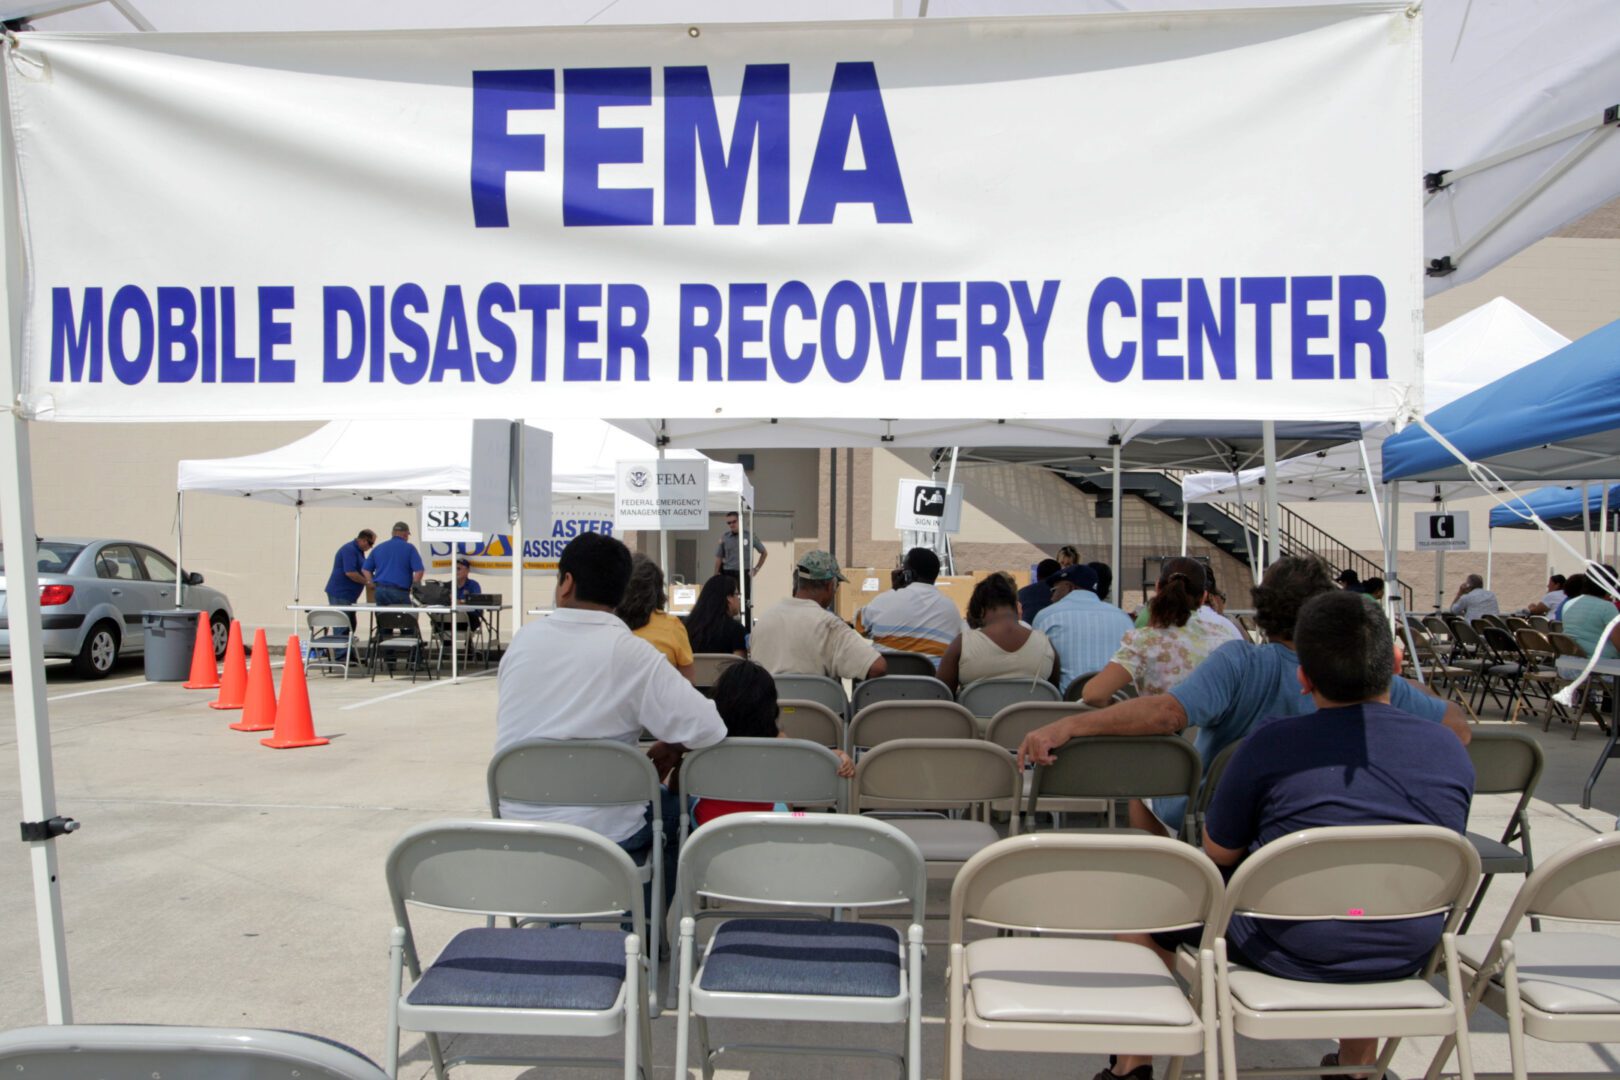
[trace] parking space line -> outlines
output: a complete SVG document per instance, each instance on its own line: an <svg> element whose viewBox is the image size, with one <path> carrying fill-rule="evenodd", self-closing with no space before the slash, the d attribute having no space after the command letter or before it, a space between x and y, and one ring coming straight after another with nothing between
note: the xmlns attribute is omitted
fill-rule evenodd
<svg viewBox="0 0 1620 1080"><path fill-rule="evenodd" d="M442 679L343 706L338 711L348 711L365 707L371 705L443 686L458 685L453 680ZM491 669L462 677L460 681L465 682L495 674L498 669Z"/></svg>
<svg viewBox="0 0 1620 1080"><path fill-rule="evenodd" d="M173 683L167 683L149 682L143 680L63 694L47 697L47 703L61 701L86 696L116 692L136 688L159 685L178 685ZM270 667L274 669L282 666L283 660L271 661Z"/></svg>

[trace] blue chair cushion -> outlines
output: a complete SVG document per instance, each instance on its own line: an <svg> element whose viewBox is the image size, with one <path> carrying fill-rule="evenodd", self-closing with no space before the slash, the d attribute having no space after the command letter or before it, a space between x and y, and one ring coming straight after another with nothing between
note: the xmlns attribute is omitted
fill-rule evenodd
<svg viewBox="0 0 1620 1080"><path fill-rule="evenodd" d="M720 925L703 966L700 985L706 991L890 998L900 995L900 935L894 928L876 924L790 919L734 919Z"/></svg>
<svg viewBox="0 0 1620 1080"><path fill-rule="evenodd" d="M603 1010L614 1006L625 976L625 932L581 929L518 929L499 927L467 929L456 935L413 988L407 998L409 1004L489 1008Z"/></svg>

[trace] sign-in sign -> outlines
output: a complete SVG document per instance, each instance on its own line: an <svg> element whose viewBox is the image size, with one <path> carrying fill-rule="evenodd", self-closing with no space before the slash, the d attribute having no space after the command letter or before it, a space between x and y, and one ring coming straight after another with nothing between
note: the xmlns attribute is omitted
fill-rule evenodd
<svg viewBox="0 0 1620 1080"><path fill-rule="evenodd" d="M1459 551L1470 549L1468 512L1420 512L1415 515L1415 549L1419 551Z"/></svg>
<svg viewBox="0 0 1620 1080"><path fill-rule="evenodd" d="M615 520L619 530L703 530L708 528L708 461L703 459L666 459L618 461L615 500Z"/></svg>
<svg viewBox="0 0 1620 1080"><path fill-rule="evenodd" d="M903 531L937 531L943 522L946 533L957 533L960 528L962 490L960 485L952 485L948 491L945 484L927 480L901 479L899 483L896 511L896 528Z"/></svg>
<svg viewBox="0 0 1620 1080"><path fill-rule="evenodd" d="M421 504L421 540L431 542L454 542L473 543L482 540L482 534L472 531L470 521L469 497L464 495L453 496L423 496Z"/></svg>

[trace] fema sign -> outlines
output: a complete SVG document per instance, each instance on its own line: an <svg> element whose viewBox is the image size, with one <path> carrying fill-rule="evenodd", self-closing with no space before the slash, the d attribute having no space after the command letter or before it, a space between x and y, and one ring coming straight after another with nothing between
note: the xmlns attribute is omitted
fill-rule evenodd
<svg viewBox="0 0 1620 1080"><path fill-rule="evenodd" d="M708 528L708 461L704 459L671 458L640 461L620 461L616 465L615 521L620 530L702 530Z"/></svg>

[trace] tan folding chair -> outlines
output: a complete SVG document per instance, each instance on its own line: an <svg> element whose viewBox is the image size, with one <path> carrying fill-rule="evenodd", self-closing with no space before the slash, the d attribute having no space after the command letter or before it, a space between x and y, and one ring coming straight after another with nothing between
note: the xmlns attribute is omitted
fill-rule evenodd
<svg viewBox="0 0 1620 1080"><path fill-rule="evenodd" d="M979 679L961 688L957 695L957 701L970 711L976 718L987 721L1009 706L1026 702L1056 702L1062 699L1055 685L1040 677L1011 676Z"/></svg>
<svg viewBox="0 0 1620 1080"><path fill-rule="evenodd" d="M853 756L857 749L868 749L894 739L909 738L944 738L977 739L977 729L973 716L958 703L948 701L887 701L868 706L857 712L848 730L847 752Z"/></svg>
<svg viewBox="0 0 1620 1080"><path fill-rule="evenodd" d="M104 1077L223 1078L238 1080L394 1080L356 1050L329 1039L295 1032L241 1028L190 1027L136 1024L58 1025L22 1028L0 1033L0 1073L21 1080L43 1076L52 1080L99 1080Z"/></svg>
<svg viewBox="0 0 1620 1080"><path fill-rule="evenodd" d="M1132 835L1060 834L1006 838L978 853L959 871L950 895L947 1080L963 1080L965 1045L988 1051L1078 1054L1112 1052L1172 1055L1169 1080L1179 1077L1184 1057L1202 1052L1206 1077L1214 1077L1217 1058L1212 926L1222 895L1221 875L1203 852L1168 838ZM1205 931L1195 961L1192 1001L1157 955L1146 946L1094 936L1182 930L1200 927ZM969 923L1003 932L997 936L965 943L964 932Z"/></svg>
<svg viewBox="0 0 1620 1080"><path fill-rule="evenodd" d="M873 704L890 701L954 701L954 696L946 685L934 675L888 674L878 678L862 680L855 685L851 698L850 708L855 714Z"/></svg>
<svg viewBox="0 0 1620 1080"><path fill-rule="evenodd" d="M1475 770L1474 795L1515 794L1519 797L1499 841L1470 831L1467 836L1481 857L1482 879L1460 925L1459 934L1467 932L1495 875L1500 874L1529 874L1533 868L1528 808L1544 768L1544 755L1539 743L1529 735L1516 731L1485 728L1474 732L1467 751Z"/></svg>
<svg viewBox="0 0 1620 1080"><path fill-rule="evenodd" d="M1191 809L1203 774L1201 758L1191 743L1176 735L1154 736L1097 736L1072 739L1057 750L1053 764L1036 766L1029 787L1027 811L1031 816L1030 831L1037 830L1036 807L1041 799L1049 797L1107 799L1183 796ZM1183 822L1183 835L1190 835L1190 814Z"/></svg>
<svg viewBox="0 0 1620 1080"><path fill-rule="evenodd" d="M694 685L701 690L712 688L719 676L724 670L742 659L733 653L693 653Z"/></svg>
<svg viewBox="0 0 1620 1080"><path fill-rule="evenodd" d="M834 710L848 723L851 716L850 703L842 683L827 676L804 674L776 674L772 676L776 685L778 700L805 700L819 702Z"/></svg>
<svg viewBox="0 0 1620 1080"><path fill-rule="evenodd" d="M906 651L880 649L879 651L886 663L888 675L935 677L937 672L937 663L925 654Z"/></svg>
<svg viewBox="0 0 1620 1080"><path fill-rule="evenodd" d="M985 739L1015 754L1028 733L1063 717L1092 711L1090 706L1060 702L1029 702L1005 707L992 717L985 733ZM1089 813L1106 814L1113 825L1113 800L1088 798L1072 799L1046 797L1038 801L1037 810L1044 813ZM1033 772L1032 766L1024 771L1025 784L1015 804L994 803L991 808L996 812L1021 813L1027 802L1029 790L1028 784Z"/></svg>
<svg viewBox="0 0 1620 1080"><path fill-rule="evenodd" d="M1205 771L1195 802L1189 805L1188 816L1190 842L1201 843L1208 810L1224 772L1243 741L1239 739L1228 744L1218 752Z"/></svg>
<svg viewBox="0 0 1620 1080"><path fill-rule="evenodd" d="M1347 1071L1364 1072L1375 1080L1383 1076L1402 1036L1459 1036L1461 1080L1474 1080L1454 933L1481 874L1478 854L1464 837L1437 825L1381 825L1308 829L1266 844L1247 858L1230 879L1215 927L1215 962L1223 1078L1342 1074ZM1446 915L1441 942L1420 972L1406 979L1358 983L1330 983L1290 980L1229 964L1226 935L1232 916L1299 921L1397 920L1438 914ZM1378 1062L1364 1067L1304 1065L1238 1071L1236 1056L1236 1036L1264 1040L1386 1038ZM1441 993L1429 981L1443 959L1449 992Z"/></svg>
<svg viewBox="0 0 1620 1080"><path fill-rule="evenodd" d="M845 745L845 722L842 714L819 702L813 701L788 699L778 701L778 729L786 738L806 741L841 751Z"/></svg>
<svg viewBox="0 0 1620 1080"><path fill-rule="evenodd" d="M1456 939L1461 970L1470 981L1466 1007L1470 1013L1481 1002L1507 1020L1512 1077L1526 1080L1528 1073L1524 1036L1550 1042L1609 1043L1620 1041L1620 939L1611 934L1582 932L1517 932L1526 918L1620 925L1620 832L1610 832L1565 847L1529 874L1496 935L1470 935ZM1426 1080L1436 1080L1454 1049L1467 1046L1465 1037L1461 1043L1447 1039L1431 1063ZM1561 1078L1614 1076L1612 1069L1589 1073L1556 1073Z"/></svg>
<svg viewBox="0 0 1620 1080"><path fill-rule="evenodd" d="M1078 703L1082 701L1084 686L1095 676L1101 672L1091 671L1082 674L1070 681L1065 688L1062 699L1067 702Z"/></svg>
<svg viewBox="0 0 1620 1080"><path fill-rule="evenodd" d="M750 738L728 738L717 744L686 754L679 772L680 793L687 799L717 799L725 801L774 804L780 802L799 808L813 808L843 811L848 797L848 782L837 774L841 763L836 754L823 745L794 739ZM679 841L683 845L690 831L691 814L683 814L679 826Z"/></svg>

